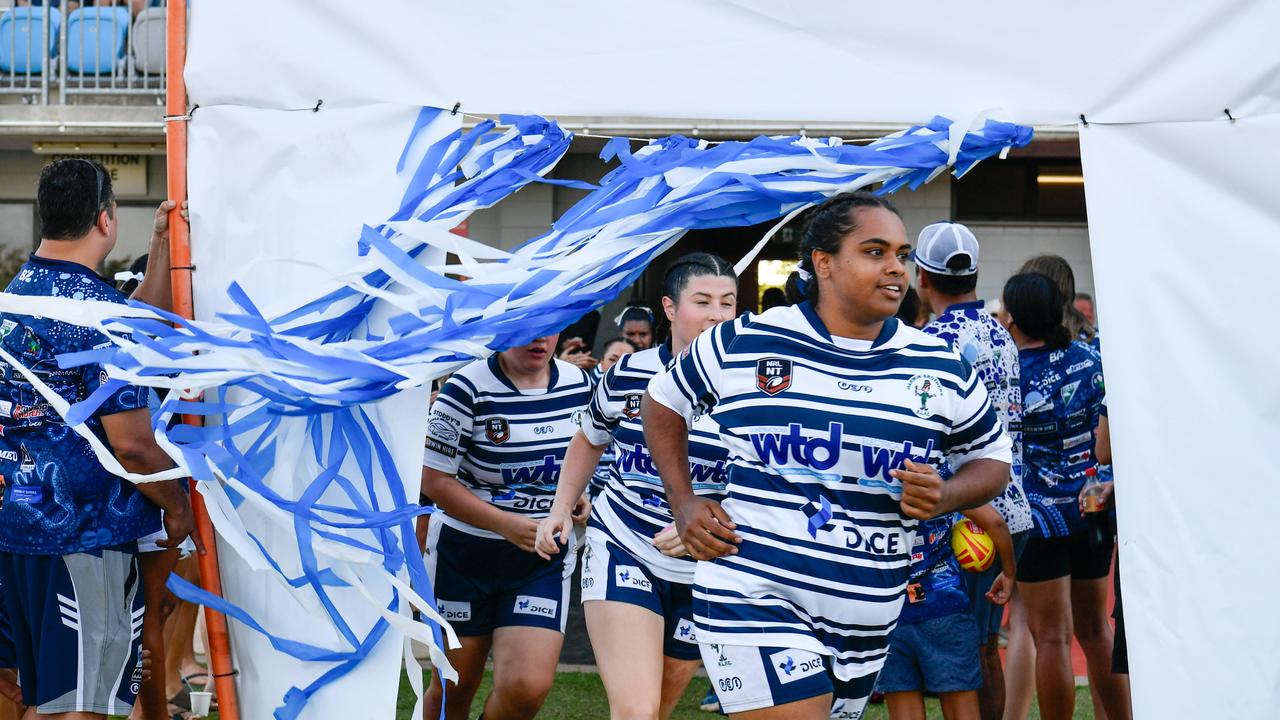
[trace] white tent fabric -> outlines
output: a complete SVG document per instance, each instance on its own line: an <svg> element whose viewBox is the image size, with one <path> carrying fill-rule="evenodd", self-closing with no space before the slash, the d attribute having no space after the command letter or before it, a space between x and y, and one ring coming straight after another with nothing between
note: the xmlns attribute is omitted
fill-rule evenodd
<svg viewBox="0 0 1280 720"><path fill-rule="evenodd" d="M991 108L1001 121L1062 126L1087 117L1082 139L1099 304L1106 308L1105 361L1118 467L1122 557L1136 717L1273 718L1280 707L1280 619L1268 611L1280 582L1264 563L1272 544L1267 502L1280 474L1266 456L1280 437L1280 393L1268 372L1278 344L1261 323L1274 305L1266 272L1280 260L1280 187L1268 173L1280 156L1280 3L1258 0L1170 5L1151 0L1042 5L1000 0L978 6L940 2L852 4L835 0L586 3L290 0L218 0L193 7L187 78L192 102L201 106L191 127L190 171L198 309L202 317L227 306L221 292L252 258L304 257L335 268L351 253L358 223L384 216L399 196L389 168L413 119L405 105L430 104L476 113L535 112L547 115L914 123L942 113L959 119ZM306 717L391 717L396 639L389 636L374 662L323 692ZM315 677L237 631L245 717L269 717L284 687ZM403 469L413 465L421 396L410 396L383 421ZM246 285L251 294L309 283L317 276L295 267L262 266ZM226 568L227 591L241 604L262 591L245 568ZM286 630L296 630L297 609L280 605L275 620Z"/></svg>
<svg viewBox="0 0 1280 720"><path fill-rule="evenodd" d="M291 108L394 102L430 105L480 113L776 120L918 122L938 114L956 117L987 108L1001 108L1004 118L1031 125L1074 123L1082 113L1092 122L1139 122L1208 119L1229 107L1237 117L1280 110L1280 44L1274 41L1280 6L1267 0L1206 1L1173 6L1153 0L1035 4L1017 0L994 0L978 6L934 0L906 3L849 3L844 0L655 0L456 3L445 0L328 0L288 1L220 0L193 6L187 79L193 102Z"/></svg>
<svg viewBox="0 0 1280 720"><path fill-rule="evenodd" d="M197 318L206 319L235 309L224 291L233 278L269 313L297 306L290 296L313 296L318 283L355 262L361 225L388 217L397 209L405 180L393 171L419 109L407 106L373 106L316 112L292 113L236 107L201 107L191 125L189 164ZM274 571L256 571L220 542L224 592L272 632L334 650L349 650L308 592L288 591ZM244 718L269 718L290 686L305 687L334 664L303 663L275 651L263 636L229 620ZM369 658L346 678L319 691L303 717L394 718L403 636L393 630ZM377 403L372 413L392 451L408 497L418 497L429 388L419 388ZM267 483L286 497L298 497L320 470L305 447L282 442ZM270 549L290 577L300 575L294 532L270 522L263 511L245 504L238 509L240 522ZM363 636L378 617L354 590L331 588L330 592L355 631ZM281 436L301 427L306 418L293 418L280 429ZM391 589L384 585L374 588L383 603L389 602Z"/></svg>
<svg viewBox="0 0 1280 720"><path fill-rule="evenodd" d="M1272 378L1280 351L1280 336L1264 330L1274 302L1271 269L1280 266L1280 193L1272 175L1280 160L1280 115L1228 123L1176 123L1084 128L1081 133L1095 278L1106 319L1102 342L1109 415L1115 452L1124 599L1135 707L1139 718L1179 717L1266 718L1280 712L1280 618L1261 609L1280 589L1270 558L1275 544L1271 504L1280 476L1269 456L1280 444L1280 386Z"/></svg>

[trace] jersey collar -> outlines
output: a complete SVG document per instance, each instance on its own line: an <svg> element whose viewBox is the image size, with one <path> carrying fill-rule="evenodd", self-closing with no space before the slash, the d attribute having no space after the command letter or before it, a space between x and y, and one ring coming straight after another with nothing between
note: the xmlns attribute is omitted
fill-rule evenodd
<svg viewBox="0 0 1280 720"><path fill-rule="evenodd" d="M512 382L502 369L498 359L500 353L495 353L487 359L488 366L492 374L502 383L508 388L513 391L519 393L524 392ZM546 391L549 392L557 385L559 378L559 372L556 360L553 356L550 365L550 375Z"/></svg>
<svg viewBox="0 0 1280 720"><path fill-rule="evenodd" d="M802 314L808 321L815 331L824 339L834 344L834 340L810 301L806 300L797 305ZM897 333L899 321L893 316L884 321L880 332L874 341L870 343L869 349L875 349L885 344Z"/></svg>
<svg viewBox="0 0 1280 720"><path fill-rule="evenodd" d="M75 262L45 257L33 253L29 256L28 263L50 269L90 276L108 284L112 284L109 280L87 266Z"/></svg>
<svg viewBox="0 0 1280 720"><path fill-rule="evenodd" d="M985 310L985 301L981 300L972 301L953 304L946 308L945 313L962 313L963 311L972 309L977 310Z"/></svg>
<svg viewBox="0 0 1280 720"><path fill-rule="evenodd" d="M664 368L669 366L674 356L671 350L671 344L669 339L668 341L659 345L657 350L660 363Z"/></svg>

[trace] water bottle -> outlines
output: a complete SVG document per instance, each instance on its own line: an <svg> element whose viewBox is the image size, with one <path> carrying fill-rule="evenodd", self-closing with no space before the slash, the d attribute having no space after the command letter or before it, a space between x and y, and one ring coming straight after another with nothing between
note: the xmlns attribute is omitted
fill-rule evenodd
<svg viewBox="0 0 1280 720"><path fill-rule="evenodd" d="M1106 509L1103 505L1102 495L1104 487L1098 476L1097 469L1091 467L1085 471L1086 479L1080 494L1086 522L1086 530L1087 538L1090 548L1096 550L1106 545L1108 530L1107 526Z"/></svg>

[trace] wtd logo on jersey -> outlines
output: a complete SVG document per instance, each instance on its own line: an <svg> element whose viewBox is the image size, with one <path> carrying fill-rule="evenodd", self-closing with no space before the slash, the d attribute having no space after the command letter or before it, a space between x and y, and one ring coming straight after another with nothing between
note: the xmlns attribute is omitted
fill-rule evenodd
<svg viewBox="0 0 1280 720"><path fill-rule="evenodd" d="M655 464L646 447L640 442L628 447L620 447L615 464L621 474L641 474L656 478L659 474ZM690 459L690 477L695 485L710 483L723 485L726 481L726 463L722 460L712 464L698 462Z"/></svg>
<svg viewBox="0 0 1280 720"><path fill-rule="evenodd" d="M775 358L767 358L757 361L757 388L771 396L776 395L786 390L791 386L793 365L791 359Z"/></svg>
<svg viewBox="0 0 1280 720"><path fill-rule="evenodd" d="M788 434L776 434L770 433L752 434L750 438L757 455L764 464L782 466L793 463L823 471L831 469L839 462L843 429L842 422L830 422L827 437L806 438L802 433L803 427L797 423L788 424Z"/></svg>
<svg viewBox="0 0 1280 720"><path fill-rule="evenodd" d="M697 644L695 626L689 619L681 619L677 624L676 628L673 634L674 639L693 644Z"/></svg>
<svg viewBox="0 0 1280 720"><path fill-rule="evenodd" d="M501 444L506 442L510 437L510 430L508 422L505 418L499 417L494 417L487 420L485 424L486 437L494 444Z"/></svg>
<svg viewBox="0 0 1280 720"><path fill-rule="evenodd" d="M550 599L524 595L517 596L513 612L521 614L535 615L555 619L559 601Z"/></svg>
<svg viewBox="0 0 1280 720"><path fill-rule="evenodd" d="M943 388L940 381L934 376L921 374L914 376L908 380L907 386L912 395L919 399L919 406L913 408L914 413L923 418L930 417L933 413L929 407L929 401L934 398L941 397Z"/></svg>
<svg viewBox="0 0 1280 720"><path fill-rule="evenodd" d="M545 455L538 463L518 465L514 464L504 464L501 468L502 477L505 484L511 485L515 484L526 485L549 484L555 482L559 475L561 465L555 455Z"/></svg>
<svg viewBox="0 0 1280 720"><path fill-rule="evenodd" d="M811 652L800 650L782 650L770 656L770 662L780 682L784 684L820 673L825 672L825 667L821 656Z"/></svg>
<svg viewBox="0 0 1280 720"><path fill-rule="evenodd" d="M908 459L916 463L927 464L934 451L934 439L929 439L919 454L915 453L915 447L911 441L906 441L901 451L878 447L872 447L866 444L862 445L863 462L866 479L859 479L860 485L888 488L894 490L899 489L899 482L889 474L890 470L902 468ZM882 481L872 480L878 476Z"/></svg>

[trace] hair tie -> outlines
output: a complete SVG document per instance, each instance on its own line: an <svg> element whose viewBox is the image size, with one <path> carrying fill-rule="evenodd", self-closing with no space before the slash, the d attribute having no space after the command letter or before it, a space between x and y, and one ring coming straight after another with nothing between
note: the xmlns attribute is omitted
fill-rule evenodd
<svg viewBox="0 0 1280 720"><path fill-rule="evenodd" d="M645 313L646 318L651 326L655 324L655 319L652 310L647 307L628 305L615 317L614 324L621 329L624 321L624 316L631 310L639 310Z"/></svg>

